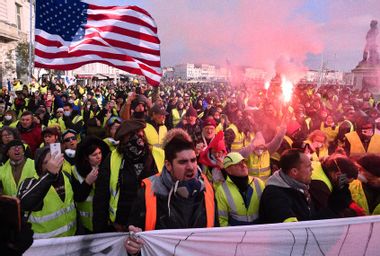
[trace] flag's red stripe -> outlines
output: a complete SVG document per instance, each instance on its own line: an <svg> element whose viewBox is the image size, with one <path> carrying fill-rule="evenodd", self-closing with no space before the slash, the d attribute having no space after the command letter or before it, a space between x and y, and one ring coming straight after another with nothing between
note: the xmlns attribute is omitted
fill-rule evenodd
<svg viewBox="0 0 380 256"><path fill-rule="evenodd" d="M137 25L146 27L153 31L155 33L157 33L157 28L142 20L138 18L131 16L127 15L107 14L88 14L87 19L88 20L98 21L114 19L113 20L121 21Z"/></svg>
<svg viewBox="0 0 380 256"><path fill-rule="evenodd" d="M140 13L145 15L149 17L153 20L152 16L149 13L143 9L139 7L135 6L105 6L89 5L89 9L96 10L115 10L126 9L133 10Z"/></svg>
<svg viewBox="0 0 380 256"><path fill-rule="evenodd" d="M160 56L160 51L140 46L136 46L136 45L125 42L122 42L117 40L102 38L105 41L111 45L111 46L134 51L153 55L158 56ZM97 45L106 47L110 46L98 40L95 40L92 38L101 36L99 34L94 32L94 33L86 35L84 41L80 44L86 44ZM58 48L63 45L60 42L52 40L47 39L41 36L36 36L36 37L35 41L45 46L52 47L58 47Z"/></svg>
<svg viewBox="0 0 380 256"><path fill-rule="evenodd" d="M101 38L112 46L115 47L132 50L153 55L160 56L160 51L158 50L148 48L140 46L137 46L133 44L127 42L123 42L118 40L106 38L102 38L100 34L98 32L94 32L85 36L86 39L90 39L98 37Z"/></svg>
<svg viewBox="0 0 380 256"><path fill-rule="evenodd" d="M111 32L116 33L127 36L142 40L153 43L159 44L161 42L160 41L157 37L150 35L142 33L127 29L118 27L116 26L100 26L94 27L86 24L85 27L87 29L91 28L95 28L103 32Z"/></svg>
<svg viewBox="0 0 380 256"><path fill-rule="evenodd" d="M86 61L78 63L69 64L57 65L52 65L35 62L35 67L45 68L61 70L70 70L78 68L86 64L88 64L96 62L102 63L113 66L120 69L130 73L145 76L146 79L148 83L154 86L158 86L160 81L154 80L144 75L141 69L126 66L122 66L114 65L112 62L99 60L96 61Z"/></svg>
<svg viewBox="0 0 380 256"><path fill-rule="evenodd" d="M46 46L54 46L59 48L59 47L63 46L61 42L54 40L47 39L39 35L36 35L35 37L35 41L36 41Z"/></svg>
<svg viewBox="0 0 380 256"><path fill-rule="evenodd" d="M55 53L53 53L45 52L41 50L36 48L35 51L35 55L44 58L49 59L60 58L81 57L81 56L94 54L98 56L103 58L107 58L124 61L134 61L134 59L137 59L147 65L154 67L160 68L160 61L151 61L140 58L136 58L125 55L116 54L105 52L96 51L90 50L77 50L70 52L63 51Z"/></svg>

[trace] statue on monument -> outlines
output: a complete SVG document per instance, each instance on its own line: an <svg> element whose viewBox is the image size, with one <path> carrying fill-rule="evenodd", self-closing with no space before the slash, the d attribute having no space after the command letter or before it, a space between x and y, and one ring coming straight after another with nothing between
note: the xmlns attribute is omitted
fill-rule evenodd
<svg viewBox="0 0 380 256"><path fill-rule="evenodd" d="M378 64L380 63L379 54L377 50L377 47L376 38L379 32L377 26L378 23L377 20L372 20L370 24L370 29L367 33L366 38L366 43L365 48L363 54L363 58L362 62L368 62L372 64Z"/></svg>

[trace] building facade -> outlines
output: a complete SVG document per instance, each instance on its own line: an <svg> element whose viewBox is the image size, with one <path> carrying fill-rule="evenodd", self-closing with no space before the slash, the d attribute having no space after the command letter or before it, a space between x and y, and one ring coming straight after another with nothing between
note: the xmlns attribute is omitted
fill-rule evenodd
<svg viewBox="0 0 380 256"><path fill-rule="evenodd" d="M15 49L20 41L29 41L30 23L31 18L30 15L30 1L26 0L1 0L0 3L0 81L4 84L8 79L12 79L16 77L16 54Z"/></svg>

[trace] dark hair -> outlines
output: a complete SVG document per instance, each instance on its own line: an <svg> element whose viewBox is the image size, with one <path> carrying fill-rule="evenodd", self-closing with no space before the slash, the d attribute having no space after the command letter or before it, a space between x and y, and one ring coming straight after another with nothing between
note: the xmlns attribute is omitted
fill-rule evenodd
<svg viewBox="0 0 380 256"><path fill-rule="evenodd" d="M4 131L5 131L12 134L13 135L15 140L19 140L21 139L20 136L19 132L16 128L12 128L8 126L4 126L0 131L0 135L1 135L2 135ZM3 136L0 136L0 138L1 144L3 144L2 137Z"/></svg>
<svg viewBox="0 0 380 256"><path fill-rule="evenodd" d="M301 157L301 153L300 149L294 148L286 150L282 153L279 164L282 170L287 175L292 168L296 168L299 166Z"/></svg>
<svg viewBox="0 0 380 256"><path fill-rule="evenodd" d="M71 108L72 110L73 106L71 103L66 102L64 105L64 107L67 106Z"/></svg>
<svg viewBox="0 0 380 256"><path fill-rule="evenodd" d="M86 177L87 175L91 170L91 166L89 162L89 155L90 155L95 152L95 151L98 147L101 151L102 155L102 162L104 161L107 156L109 152L109 148L108 148L107 144L100 139L94 136L87 136L86 138L81 141L78 145L76 152L75 159L75 165L79 174L83 177Z"/></svg>
<svg viewBox="0 0 380 256"><path fill-rule="evenodd" d="M33 118L33 113L30 111L24 111L21 115L21 117L28 116L26 115L31 115Z"/></svg>
<svg viewBox="0 0 380 256"><path fill-rule="evenodd" d="M330 155L326 160L322 162L322 168L327 175L329 176L329 172L330 173L341 171L343 173L347 174L347 178L351 178L356 179L358 175L358 166L352 160L345 156L341 155Z"/></svg>
<svg viewBox="0 0 380 256"><path fill-rule="evenodd" d="M178 136L179 137L175 137L168 142L165 146L164 148L165 154L165 159L172 163L173 159L175 159L177 153L182 151L185 150L195 150L193 142L191 140L187 140L186 138Z"/></svg>
<svg viewBox="0 0 380 256"><path fill-rule="evenodd" d="M378 177L380 177L380 156L375 154L367 154L359 159L358 162L365 170L374 175Z"/></svg>

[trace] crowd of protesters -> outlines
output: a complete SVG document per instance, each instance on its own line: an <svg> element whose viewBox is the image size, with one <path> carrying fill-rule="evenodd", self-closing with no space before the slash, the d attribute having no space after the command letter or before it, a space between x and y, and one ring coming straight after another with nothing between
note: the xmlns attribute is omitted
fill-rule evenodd
<svg viewBox="0 0 380 256"><path fill-rule="evenodd" d="M170 131L180 129L190 135L197 159L199 171L212 186L215 193L217 225L224 226L282 222L380 214L380 105L370 92L341 85L296 85L290 102L283 102L281 87L275 78L268 89L243 84L238 86L227 83L191 83L165 80L158 89L136 82L95 82L66 85L59 79L44 79L25 84L15 78L10 86L3 87L0 99L0 189L2 194L19 197L23 211L34 232L34 238L46 238L104 232L127 231L132 219L136 219L135 202L142 181L158 173L165 177L167 161L176 157L166 155L165 142ZM188 197L202 186L196 181L177 183L169 178L169 186L174 186L176 196ZM191 227L192 210L179 214L176 221L191 224L179 226ZM49 144L61 143L62 155L51 154ZM172 222L159 228L175 228L177 224ZM177 188L183 186L185 193Z"/></svg>

